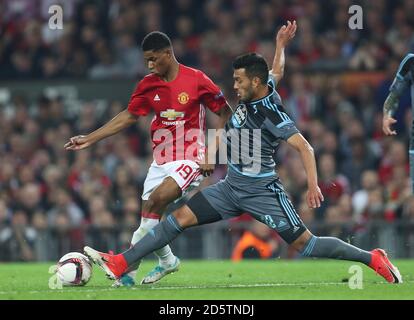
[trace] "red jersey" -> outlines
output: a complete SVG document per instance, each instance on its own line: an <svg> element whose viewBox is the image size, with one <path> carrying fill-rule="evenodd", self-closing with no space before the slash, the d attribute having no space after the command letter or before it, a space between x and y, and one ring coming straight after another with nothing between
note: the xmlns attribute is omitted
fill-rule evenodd
<svg viewBox="0 0 414 320"><path fill-rule="evenodd" d="M215 113L226 105L226 101L220 89L202 71L179 64L179 70L176 78L169 82L162 80L159 76L152 74L145 76L137 85L128 105L128 111L132 114L139 116L146 116L153 110L155 114L151 124L151 136L155 161L159 164L179 160L190 160L199 162L205 153L205 141L204 137L205 127L205 106Z"/></svg>

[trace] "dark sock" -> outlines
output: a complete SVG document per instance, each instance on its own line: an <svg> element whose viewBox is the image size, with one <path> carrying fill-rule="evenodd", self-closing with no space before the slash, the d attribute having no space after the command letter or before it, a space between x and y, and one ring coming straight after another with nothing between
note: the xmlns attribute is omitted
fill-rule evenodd
<svg viewBox="0 0 414 320"><path fill-rule="evenodd" d="M166 219L158 224L152 229L139 241L133 246L129 249L123 253L123 255L127 262L129 267L134 264L150 253L165 246L178 236L183 230L179 225L174 216L170 215Z"/></svg>
<svg viewBox="0 0 414 320"><path fill-rule="evenodd" d="M355 261L363 263L369 265L371 261L371 253L367 251L358 248L352 245L348 244L341 240L337 238L331 237L320 237L312 236L305 245L301 253L302 255L311 257L326 258Z"/></svg>

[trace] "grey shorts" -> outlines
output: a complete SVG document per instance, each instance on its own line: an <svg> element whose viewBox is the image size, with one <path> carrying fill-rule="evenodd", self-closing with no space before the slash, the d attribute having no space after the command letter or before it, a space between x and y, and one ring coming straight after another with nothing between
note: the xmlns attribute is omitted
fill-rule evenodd
<svg viewBox="0 0 414 320"><path fill-rule="evenodd" d="M204 189L189 200L187 204L196 216L200 224L208 223L220 220L239 216L245 212L257 220L264 223L279 233L280 236L289 244L295 241L306 229L302 221L297 213L278 179L274 180L259 180L255 183L240 186L231 185L227 179L219 182Z"/></svg>

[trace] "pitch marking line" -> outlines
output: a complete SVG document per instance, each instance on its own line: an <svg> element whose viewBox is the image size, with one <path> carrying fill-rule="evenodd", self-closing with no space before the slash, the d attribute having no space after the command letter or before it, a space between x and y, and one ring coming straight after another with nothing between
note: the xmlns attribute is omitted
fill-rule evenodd
<svg viewBox="0 0 414 320"><path fill-rule="evenodd" d="M216 289L239 288L251 288L274 287L296 286L300 287L307 286L327 286L348 285L348 282L330 282L316 283L313 282L309 283L273 283L251 284L240 284L218 285L210 285L188 286L140 286L127 289L139 291L144 290L167 290L190 289ZM0 295L29 293L30 294L58 293L83 293L116 292L123 292L127 291L117 288L106 288L86 289L84 290L80 288L78 290L70 289L70 287L67 287L63 289L53 290L40 290L24 292L25 291L0 291ZM414 280L410 281L406 281L405 283L414 283Z"/></svg>

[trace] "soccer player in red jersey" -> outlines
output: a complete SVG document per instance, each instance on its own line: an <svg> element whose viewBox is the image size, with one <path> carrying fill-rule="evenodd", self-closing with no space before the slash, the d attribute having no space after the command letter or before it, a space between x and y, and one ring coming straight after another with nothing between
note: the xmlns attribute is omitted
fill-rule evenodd
<svg viewBox="0 0 414 320"><path fill-rule="evenodd" d="M169 36L161 32L156 31L150 33L143 39L142 46L144 57L150 73L139 82L130 99L127 109L121 112L106 124L88 135L80 135L72 137L65 145L65 150L81 150L105 138L110 136L135 123L140 116L148 116L151 112L155 114L151 124L151 132L154 160L149 169L144 185L140 228L133 233L131 245L135 244L149 231L158 224L163 212L169 204L183 196L190 186L198 185L203 175L210 175L214 168L214 164L209 164L203 159L208 159L205 148L204 139L206 107L220 117L219 126L222 128L231 114L231 110L226 101L219 87L210 80L202 71L182 65L176 60ZM178 270L179 260L171 251L170 246L166 246L154 252L159 258L159 264L142 279L141 284L154 283L167 274ZM134 284L135 270L113 284L117 286ZM217 150L212 150L213 155Z"/></svg>

